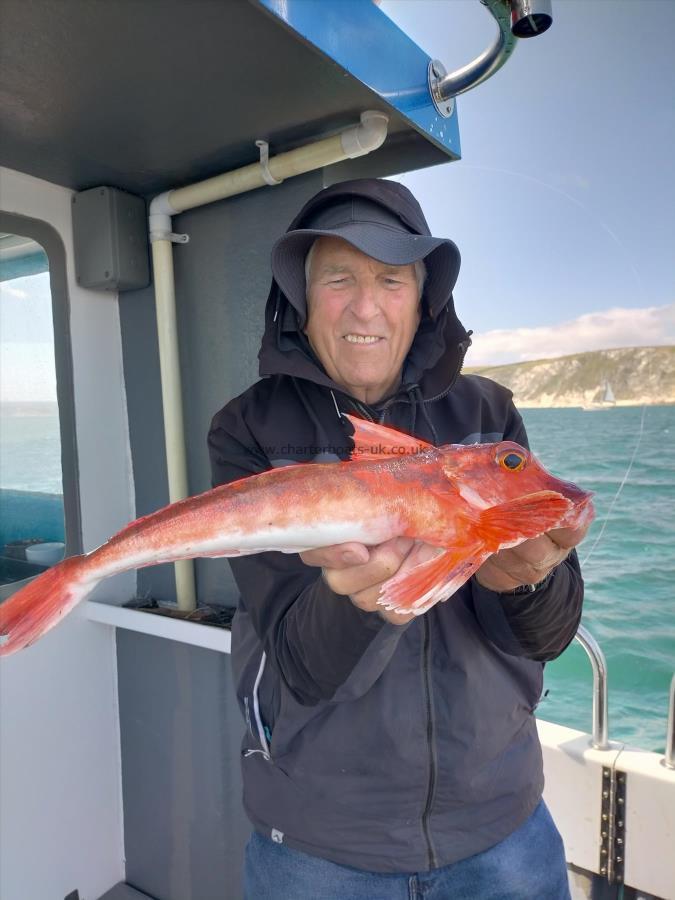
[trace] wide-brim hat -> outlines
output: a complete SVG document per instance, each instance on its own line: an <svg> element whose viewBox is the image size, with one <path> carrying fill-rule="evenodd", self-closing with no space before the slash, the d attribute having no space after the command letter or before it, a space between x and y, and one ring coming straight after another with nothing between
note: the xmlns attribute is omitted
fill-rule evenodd
<svg viewBox="0 0 675 900"><path fill-rule="evenodd" d="M413 232L395 213L378 203L361 196L341 196L332 203L314 212L302 223L305 227L289 231L278 240L272 248L271 261L273 275L283 293L296 310L304 327L306 317L305 259L314 241L321 237L341 238L365 254L388 265L407 265L423 259L427 272L423 293L429 312L434 318L450 300L460 267L460 252L452 240Z"/></svg>

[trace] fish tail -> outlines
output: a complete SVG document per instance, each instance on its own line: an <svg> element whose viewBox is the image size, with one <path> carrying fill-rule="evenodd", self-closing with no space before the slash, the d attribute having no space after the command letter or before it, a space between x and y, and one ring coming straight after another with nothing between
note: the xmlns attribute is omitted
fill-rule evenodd
<svg viewBox="0 0 675 900"><path fill-rule="evenodd" d="M99 581L92 569L91 562L85 555L68 558L44 572L0 604L0 656L5 656L28 646L57 624L69 611L90 593Z"/></svg>

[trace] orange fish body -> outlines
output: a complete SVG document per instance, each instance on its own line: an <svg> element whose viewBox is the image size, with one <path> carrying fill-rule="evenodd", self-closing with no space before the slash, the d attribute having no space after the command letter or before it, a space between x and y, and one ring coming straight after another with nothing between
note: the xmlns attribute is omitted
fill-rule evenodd
<svg viewBox="0 0 675 900"><path fill-rule="evenodd" d="M103 579L126 570L187 558L236 556L272 551L291 553L351 541L373 546L400 535L440 548L438 554L384 583L379 601L386 609L419 614L452 595L492 553L559 527L579 527L592 519L591 494L548 473L527 450L512 442L477 445L449 445L437 448L386 427L348 417L354 428L355 449L350 462L290 466L256 475L175 503L133 522L90 554L68 558L36 578L0 605L0 656L27 647L57 623Z"/></svg>

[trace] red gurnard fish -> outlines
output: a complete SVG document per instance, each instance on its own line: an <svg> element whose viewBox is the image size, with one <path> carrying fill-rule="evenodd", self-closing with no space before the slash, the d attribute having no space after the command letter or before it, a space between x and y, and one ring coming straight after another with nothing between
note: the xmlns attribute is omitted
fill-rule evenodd
<svg viewBox="0 0 675 900"><path fill-rule="evenodd" d="M413 555L426 543L439 548L438 555L392 577L382 587L379 603L388 610L420 614L455 593L491 554L558 527L580 527L593 519L592 494L549 474L531 453L514 442L436 447L386 427L348 416L355 430L351 461L322 464L300 464L264 472L174 503L131 523L104 544L86 555L70 557L39 576L0 605L0 656L28 646L56 624L103 579L126 570L193 557L231 557L270 551L292 553L352 541L372 546L402 535L417 540Z"/></svg>

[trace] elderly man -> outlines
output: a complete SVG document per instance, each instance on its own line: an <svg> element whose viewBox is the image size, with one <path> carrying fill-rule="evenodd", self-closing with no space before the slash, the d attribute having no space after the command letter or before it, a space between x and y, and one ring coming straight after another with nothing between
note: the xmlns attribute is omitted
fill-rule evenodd
<svg viewBox="0 0 675 900"><path fill-rule="evenodd" d="M239 698L247 726L242 753L245 809L255 829L246 852L245 893L248 900L396 900L410 897L557 900L569 897L561 839L541 798L543 783L541 752L533 716L542 688L543 663L558 656L573 638L581 613L583 587L574 547L584 534L561 529L492 556L453 597L418 617L388 612L376 604L381 583L405 565L412 541L400 538L375 547L347 544L291 556L272 553L230 561L242 597L233 624L233 661ZM455 315L452 293L459 269L459 252L450 240L432 237L417 200L400 184L370 179L334 185L310 199L272 251L273 276L260 359L261 380L215 415L209 437L214 485L296 461L348 459L351 428L342 413L353 413L400 429L437 445L508 439L527 445L525 430L508 391L487 379L459 374L470 337Z"/></svg>

